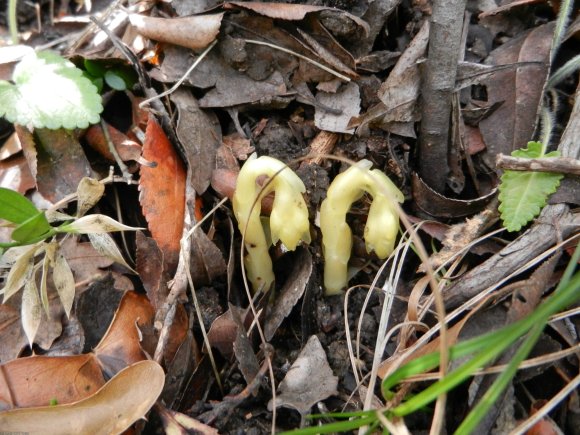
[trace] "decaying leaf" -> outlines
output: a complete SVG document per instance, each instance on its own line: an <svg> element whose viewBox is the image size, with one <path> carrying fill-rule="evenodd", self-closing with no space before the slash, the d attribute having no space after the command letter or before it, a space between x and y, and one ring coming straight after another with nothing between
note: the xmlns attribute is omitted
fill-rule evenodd
<svg viewBox="0 0 580 435"><path fill-rule="evenodd" d="M118 231L130 231L142 229L128 226L120 223L106 215L96 214L91 214L93 215L84 216L62 227L63 230L76 233L85 234L92 233L92 234L113 232Z"/></svg>
<svg viewBox="0 0 580 435"><path fill-rule="evenodd" d="M149 17L144 15L132 14L129 17L131 24L136 27L140 34L154 40L161 42L166 42L195 50L199 50L205 48L216 38L220 28L224 13L214 14L192 16L168 19L156 17Z"/></svg>
<svg viewBox="0 0 580 435"><path fill-rule="evenodd" d="M320 105L316 106L315 119L315 125L322 130L340 133L353 133L355 129L350 129L347 127L351 118L358 115L360 110L360 93L358 85L354 82L350 82L342 87L337 93L329 93L321 91L317 93L316 99Z"/></svg>
<svg viewBox="0 0 580 435"><path fill-rule="evenodd" d="M154 313L152 306L144 295L140 295L134 292L126 292L105 335L94 351L102 366L108 375L113 375L126 366L147 358L141 346L141 337L146 336L144 332L151 332Z"/></svg>
<svg viewBox="0 0 580 435"><path fill-rule="evenodd" d="M32 348L36 334L41 323L42 307L35 280L29 279L25 284L22 296L21 317L22 326L28 339L30 347Z"/></svg>
<svg viewBox="0 0 580 435"><path fill-rule="evenodd" d="M77 194L78 198L77 203L77 217L82 216L100 200L104 193L105 189L104 184L95 179L87 177L84 177L79 184L77 190Z"/></svg>
<svg viewBox="0 0 580 435"><path fill-rule="evenodd" d="M290 313L302 296L311 278L313 267L312 256L307 249L298 249L296 254L293 268L282 288L277 296L273 306L265 321L264 332L267 341L270 341L283 321Z"/></svg>
<svg viewBox="0 0 580 435"><path fill-rule="evenodd" d="M331 11L345 15L362 28L368 34L369 28L367 23L354 15L333 8L322 6L291 4L268 2L259 2L249 1L247 2L228 2L223 5L227 8L232 8L248 9L252 11L268 17L287 20L303 20L307 14L325 11Z"/></svg>
<svg viewBox="0 0 580 435"><path fill-rule="evenodd" d="M113 260L118 263L124 266L128 269L136 273L126 262L123 257L116 244L112 237L107 233L89 233L88 237L92 245L97 252L102 255Z"/></svg>
<svg viewBox="0 0 580 435"><path fill-rule="evenodd" d="M136 421L144 417L147 412L155 402L163 389L164 381L164 373L162 367L152 361L141 361L125 369L109 381L99 390L84 400L64 405L12 410L0 413L0 426L4 431L19 432L24 431L32 435L84 433L101 434L122 433Z"/></svg>
<svg viewBox="0 0 580 435"><path fill-rule="evenodd" d="M532 138L536 124L538 109L546 77L550 68L549 61L549 56L554 26L553 22L538 27L502 45L491 53L486 63L496 65L512 64L519 62L529 62L521 67L496 72L492 77L483 81L487 88L488 104L503 102L491 115L481 121L479 125L487 147L486 156L490 167L494 167L495 156L500 153L508 155L514 150L524 147Z"/></svg>
<svg viewBox="0 0 580 435"><path fill-rule="evenodd" d="M93 173L87 158L78 140L72 132L63 129L59 130L35 129L33 142L21 140L24 152L31 167L37 167L36 181L38 190L45 198L54 203L75 192L82 178L91 177ZM30 146L36 150L29 150Z"/></svg>
<svg viewBox="0 0 580 435"><path fill-rule="evenodd" d="M66 259L60 250L58 250L55 257L53 272L53 280L57 291L66 313L67 317L70 317L70 313L74 301L75 291L75 282L74 277Z"/></svg>
<svg viewBox="0 0 580 435"><path fill-rule="evenodd" d="M274 403L272 399L268 404L268 409L281 406L293 408L303 416L307 414L313 405L337 393L338 378L334 376L328 363L326 355L318 338L314 334L309 340L279 386L279 392Z"/></svg>
<svg viewBox="0 0 580 435"><path fill-rule="evenodd" d="M158 309L165 302L168 292L163 265L163 255L156 243L152 238L147 237L141 232L137 232L136 241L136 269L147 293L148 298L155 309Z"/></svg>
<svg viewBox="0 0 580 435"><path fill-rule="evenodd" d="M185 204L185 186L186 174L185 169L177 153L161 128L154 118L150 117L147 125L146 136L143 146L143 157L150 161L158 163L155 168L141 167L141 176L139 182L139 199L152 236L164 254L164 259L167 271L177 264L183 228Z"/></svg>
<svg viewBox="0 0 580 435"><path fill-rule="evenodd" d="M2 365L2 372L4 376L0 379L0 408L7 409L16 407L23 408L38 406L48 406L53 400L60 404L70 403L84 398L93 393L105 383L98 362L91 354L66 357L56 357L36 356L15 359ZM6 431L6 426L3 422L3 417L0 417L0 427Z"/></svg>
<svg viewBox="0 0 580 435"><path fill-rule="evenodd" d="M22 251L12 266L6 280L6 283L3 289L4 296L3 297L3 304L20 289L31 276L34 260L34 255L38 249L38 245L34 245Z"/></svg>
<svg viewBox="0 0 580 435"><path fill-rule="evenodd" d="M203 194L209 185L212 171L216 164L216 152L220 145L221 133L218 122L212 122L212 118L208 112L202 110L192 93L184 88L180 88L171 95L171 99L176 105L179 114L176 133L185 150L186 156L191 173L193 186L198 195Z"/></svg>

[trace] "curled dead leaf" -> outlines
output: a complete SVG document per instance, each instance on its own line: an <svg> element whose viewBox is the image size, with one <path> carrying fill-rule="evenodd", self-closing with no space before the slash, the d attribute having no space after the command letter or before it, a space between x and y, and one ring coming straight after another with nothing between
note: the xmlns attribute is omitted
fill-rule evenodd
<svg viewBox="0 0 580 435"><path fill-rule="evenodd" d="M132 14L128 17L132 25L137 28L138 32L142 35L154 40L161 42L165 42L181 46L195 50L199 50L204 48L214 41L219 31L224 13L203 15L177 18L164 18L152 17L136 14Z"/></svg>

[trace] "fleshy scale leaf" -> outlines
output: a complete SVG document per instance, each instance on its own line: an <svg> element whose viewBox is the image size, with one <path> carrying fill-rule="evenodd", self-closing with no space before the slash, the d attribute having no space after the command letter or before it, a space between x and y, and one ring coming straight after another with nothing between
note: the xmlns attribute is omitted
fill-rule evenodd
<svg viewBox="0 0 580 435"><path fill-rule="evenodd" d="M15 68L13 76L14 84L0 79L0 116L5 117L8 121L37 128L46 128L53 129L64 128L68 129L85 128L91 123L99 122L99 115L103 109L101 98L92 82L84 77L82 71L74 66L71 62L55 54L48 52L39 52L26 55Z"/></svg>
<svg viewBox="0 0 580 435"><path fill-rule="evenodd" d="M526 171L515 171L507 170L501 177L499 200L500 204L499 209L505 228L509 231L518 231L540 213L541 209L546 205L548 196L556 191L563 176L562 174ZM544 154L542 144L535 142L528 142L528 149L522 149L512 152L512 156L524 158L546 158L559 156L558 151Z"/></svg>

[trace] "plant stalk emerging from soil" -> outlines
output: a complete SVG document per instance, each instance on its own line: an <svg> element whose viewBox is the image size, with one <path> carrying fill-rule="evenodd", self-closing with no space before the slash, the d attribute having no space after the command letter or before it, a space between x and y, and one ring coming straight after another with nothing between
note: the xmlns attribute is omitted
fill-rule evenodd
<svg viewBox="0 0 580 435"><path fill-rule="evenodd" d="M289 250L294 250L300 241L310 242L308 211L302 195L305 191L305 186L298 176L283 163L276 159L265 156L258 158L253 154L240 170L233 198L233 208L240 230L244 236L244 243L247 254L245 258L245 265L249 279L255 292L261 288L266 292L274 281L272 263L268 251L270 244L260 218L261 204L262 199L271 192L276 192L270 218L270 234L272 243L276 243L280 240ZM262 185L257 183L260 176L265 176L269 178Z"/></svg>
<svg viewBox="0 0 580 435"><path fill-rule="evenodd" d="M364 232L365 243L368 252L374 251L379 258L384 259L393 251L399 226L399 221L397 209L395 202L403 202L404 198L403 194L385 174L378 169L370 170L372 163L367 160L362 160L336 177L328 189L327 197L322 204L320 214L320 226L323 238L323 247L325 260L324 283L327 295L337 294L348 284L347 267L351 252L352 244L352 233L346 221L346 215L352 204L363 196L365 192L370 194L373 198Z"/></svg>

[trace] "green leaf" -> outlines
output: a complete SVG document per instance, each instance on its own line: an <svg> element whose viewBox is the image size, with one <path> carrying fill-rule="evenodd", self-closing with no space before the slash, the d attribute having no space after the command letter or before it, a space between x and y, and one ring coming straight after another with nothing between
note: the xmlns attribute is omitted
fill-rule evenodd
<svg viewBox="0 0 580 435"><path fill-rule="evenodd" d="M18 192L8 189L0 187L0 218L10 222L20 224L40 213L40 211L36 208L32 202Z"/></svg>
<svg viewBox="0 0 580 435"><path fill-rule="evenodd" d="M13 76L14 84L4 81L0 81L0 116L4 116L8 121L38 128L65 129L85 128L91 123L99 122L99 115L103 109L100 96L91 81L84 77L82 71L74 66L71 62L55 54L48 52L38 52L26 55L15 68Z"/></svg>
<svg viewBox="0 0 580 435"><path fill-rule="evenodd" d="M545 206L549 195L556 191L563 176L562 174L526 171L513 171L507 170L501 177L499 200L500 204L499 209L505 228L509 231L518 231L540 213L541 209ZM559 152L544 153L542 144L535 142L529 142L527 149L513 151L511 156L525 158L546 158L559 156Z"/></svg>
<svg viewBox="0 0 580 435"><path fill-rule="evenodd" d="M45 234L49 235L52 228L48 222L44 212L40 212L15 228L10 237L15 241L23 243L34 241Z"/></svg>
<svg viewBox="0 0 580 435"><path fill-rule="evenodd" d="M126 83L122 77L118 75L115 71L110 70L105 73L104 78L108 86L115 90L119 91L123 91L127 89Z"/></svg>

